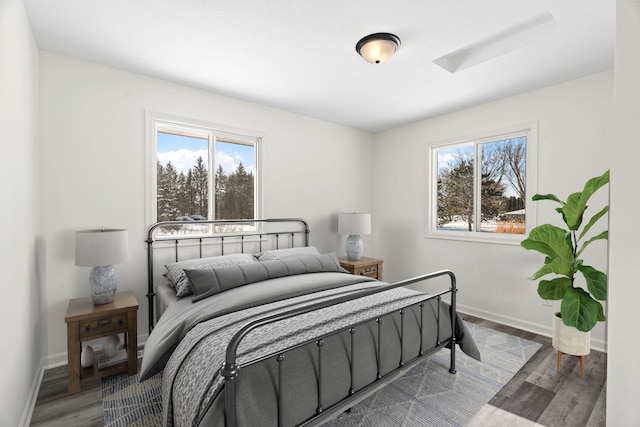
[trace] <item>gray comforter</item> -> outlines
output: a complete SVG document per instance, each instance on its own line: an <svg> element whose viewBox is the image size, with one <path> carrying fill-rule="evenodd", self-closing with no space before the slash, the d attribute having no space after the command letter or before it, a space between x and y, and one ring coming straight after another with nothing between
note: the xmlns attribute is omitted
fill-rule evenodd
<svg viewBox="0 0 640 427"><path fill-rule="evenodd" d="M147 341L141 372L142 380L163 369L163 415L165 425L191 426L196 425L209 425L213 419L218 425L223 423L221 391L224 383L219 373L228 341L240 328L251 320L343 295L382 285L369 279L341 273L311 273L302 275L288 276L242 286L192 304L179 301L166 311ZM352 324L396 310L425 298L424 294L403 287L379 293L266 326L251 333L242 341L238 354L241 365L285 349ZM458 322L458 339L462 349L473 357L480 357L462 322ZM445 313L440 335L441 339L447 339L448 317ZM261 420L266 416L264 409L251 416ZM443 315L432 306L433 318ZM248 389L259 390L263 381L259 384L254 384ZM301 393L310 395L315 385L309 385L310 389ZM303 420L310 415L298 415ZM266 405L267 413L273 405ZM362 379L363 384L370 380ZM290 422L296 424L299 420Z"/></svg>

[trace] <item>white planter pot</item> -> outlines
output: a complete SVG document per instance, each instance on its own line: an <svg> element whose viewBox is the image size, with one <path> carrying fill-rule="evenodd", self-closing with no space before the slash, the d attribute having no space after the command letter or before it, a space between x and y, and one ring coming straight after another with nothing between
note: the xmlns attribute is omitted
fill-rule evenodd
<svg viewBox="0 0 640 427"><path fill-rule="evenodd" d="M580 356L584 356L590 354L590 332L582 332L573 327L569 327L564 324L560 316L560 312L553 315L553 329L552 344L555 349L565 354Z"/></svg>

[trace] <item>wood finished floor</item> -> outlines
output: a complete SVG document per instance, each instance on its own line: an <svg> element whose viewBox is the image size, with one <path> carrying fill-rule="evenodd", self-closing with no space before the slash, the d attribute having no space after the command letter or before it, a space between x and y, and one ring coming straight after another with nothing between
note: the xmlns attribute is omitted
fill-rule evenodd
<svg viewBox="0 0 640 427"><path fill-rule="evenodd" d="M542 347L508 383L484 406L467 426L472 427L502 426L519 427L543 426L548 427L590 427L605 426L606 354L594 351L586 358L585 377L581 379L578 359L570 356L563 356L561 371L556 373L556 353L549 338L470 316L462 315L466 321L541 343ZM68 380L66 366L45 370L31 421L31 426L63 427L72 426L103 426L103 420L100 381L82 385L82 391L73 395L67 395Z"/></svg>
<svg viewBox="0 0 640 427"><path fill-rule="evenodd" d="M466 427L500 426L519 427L543 426L548 427L597 427L606 425L606 354L592 350L586 358L584 379L580 375L580 366L578 357L563 356L560 372L556 372L557 353L551 346L552 339L473 317L464 315L465 320L543 344L540 349L523 367L479 412Z"/></svg>

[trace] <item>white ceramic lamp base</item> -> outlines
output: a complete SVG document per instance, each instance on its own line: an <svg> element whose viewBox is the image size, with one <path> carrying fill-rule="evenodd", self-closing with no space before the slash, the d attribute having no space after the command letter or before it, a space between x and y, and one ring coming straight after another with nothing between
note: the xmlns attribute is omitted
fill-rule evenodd
<svg viewBox="0 0 640 427"><path fill-rule="evenodd" d="M103 344L103 350L105 354L108 358L114 357L118 352L120 345L120 339L118 335L111 335L104 338Z"/></svg>
<svg viewBox="0 0 640 427"><path fill-rule="evenodd" d="M346 241L346 251L348 260L354 261L362 259L363 247L363 243L362 239L360 235L349 235Z"/></svg>
<svg viewBox="0 0 640 427"><path fill-rule="evenodd" d="M81 352L81 365L83 368L87 368L92 366L94 362L94 352L93 348L89 345L84 345L84 346Z"/></svg>
<svg viewBox="0 0 640 427"><path fill-rule="evenodd" d="M108 266L97 266L92 268L90 275L90 290L92 299L95 305L100 305L110 303L113 301L117 287L117 276L114 265Z"/></svg>

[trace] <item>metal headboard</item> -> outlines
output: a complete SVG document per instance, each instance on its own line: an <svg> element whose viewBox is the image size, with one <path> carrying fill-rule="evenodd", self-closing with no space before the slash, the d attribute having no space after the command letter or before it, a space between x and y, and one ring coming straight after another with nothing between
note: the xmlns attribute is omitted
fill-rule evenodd
<svg viewBox="0 0 640 427"><path fill-rule="evenodd" d="M216 252L205 256L223 255L234 253L254 253L265 250L309 246L309 227L305 220L298 218L274 218L272 219L240 220L222 220L172 221L157 222L149 227L147 238L147 256L148 290L147 295L149 306L149 333L155 324L154 309L155 286L154 281L154 245L158 245L156 249L174 250L174 258L176 262L181 260L180 251L189 247L193 252L195 246L197 250L196 256L190 256L183 259L202 258L205 249L210 249ZM196 235L170 235L158 237L158 231L170 229L187 225L210 225L215 232L208 234ZM252 230L246 231L216 232L215 228L233 227L250 226Z"/></svg>

